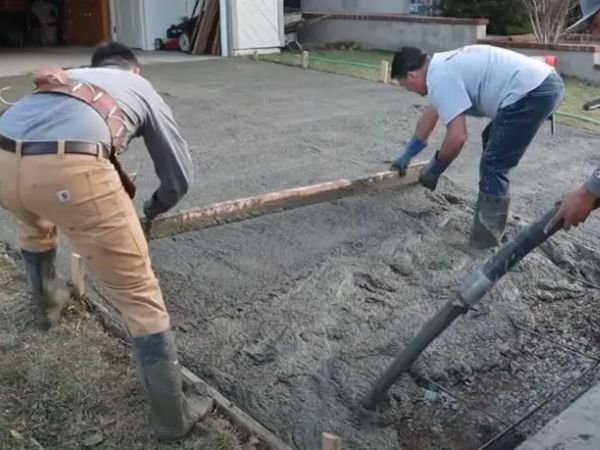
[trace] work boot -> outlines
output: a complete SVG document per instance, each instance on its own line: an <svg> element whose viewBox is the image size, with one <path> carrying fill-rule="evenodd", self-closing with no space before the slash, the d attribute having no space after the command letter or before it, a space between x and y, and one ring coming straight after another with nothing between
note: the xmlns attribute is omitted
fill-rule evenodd
<svg viewBox="0 0 600 450"><path fill-rule="evenodd" d="M32 300L35 307L35 318L37 326L43 330L47 330L59 320L62 309L71 297L71 291L67 286L66 282L57 277L55 265L56 259L56 248L42 252L32 252L22 249L21 253L24 259L26 271L28 275Z"/></svg>
<svg viewBox="0 0 600 450"><path fill-rule="evenodd" d="M508 218L510 200L510 196L496 196L479 192L470 240L470 245L475 248L483 249L491 247L498 246L504 234Z"/></svg>
<svg viewBox="0 0 600 450"><path fill-rule="evenodd" d="M166 332L140 337L134 337L132 340L139 373L151 411L153 426L160 441L175 441L185 437L198 421L204 418L209 411L184 395L180 367L171 330Z"/></svg>

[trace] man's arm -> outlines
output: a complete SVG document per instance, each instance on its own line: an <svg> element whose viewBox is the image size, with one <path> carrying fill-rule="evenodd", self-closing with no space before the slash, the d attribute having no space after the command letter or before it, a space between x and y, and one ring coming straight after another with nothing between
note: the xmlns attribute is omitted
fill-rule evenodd
<svg viewBox="0 0 600 450"><path fill-rule="evenodd" d="M440 148L438 155L439 159L445 162L452 162L460 153L467 139L466 119L464 114L461 114L448 123L445 138Z"/></svg>
<svg viewBox="0 0 600 450"><path fill-rule="evenodd" d="M153 91L146 100L148 107L148 112L142 133L145 144L153 161L156 174L160 181L159 187L154 193L151 199L144 206L144 212L147 218L151 219L173 208L188 191L193 179L193 164L187 143L182 136L176 123L171 110L157 92Z"/></svg>
<svg viewBox="0 0 600 450"><path fill-rule="evenodd" d="M414 136L424 142L426 142L435 128L439 118L436 109L432 106L428 106L423 113L417 124Z"/></svg>
<svg viewBox="0 0 600 450"><path fill-rule="evenodd" d="M443 75L431 81L429 96L431 101L436 107L438 115L447 128L444 140L440 149L430 161L423 171L421 177L421 184L431 190L436 189L439 178L461 151L467 138L465 111L472 107L472 103L463 81L459 74L446 71Z"/></svg>
<svg viewBox="0 0 600 450"><path fill-rule="evenodd" d="M562 228L568 230L573 226L577 227L581 223L585 222L592 211L597 208L597 203L600 199L600 166L593 173L583 185L578 189L567 194L563 199L560 207L556 214L550 221L546 227L545 232L548 232L562 221Z"/></svg>
<svg viewBox="0 0 600 450"><path fill-rule="evenodd" d="M404 173L411 160L423 150L427 146L427 141L438 121L438 114L434 107L428 106L423 113L419 120L414 134L406 145L404 149L394 160L391 166L391 170L397 170L401 173Z"/></svg>

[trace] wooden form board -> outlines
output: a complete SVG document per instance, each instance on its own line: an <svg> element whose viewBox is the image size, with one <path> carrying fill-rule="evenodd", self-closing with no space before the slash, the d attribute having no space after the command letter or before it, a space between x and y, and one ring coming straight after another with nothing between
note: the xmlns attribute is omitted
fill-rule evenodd
<svg viewBox="0 0 600 450"><path fill-rule="evenodd" d="M186 368L182 368L182 377L184 383L197 389L199 394L211 397L215 402L219 411L226 416L238 427L245 432L252 436L256 436L270 450L293 450L291 447L262 425L231 402L218 391L212 387Z"/></svg>
<svg viewBox="0 0 600 450"><path fill-rule="evenodd" d="M356 179L339 179L334 181L296 188L250 197L227 201L203 208L196 209L156 218L147 229L147 239L153 240L180 234L209 228L229 223L238 222L260 216L297 208L313 204L331 201L341 198L373 192L380 190L412 185L417 184L425 163L409 166L404 176L400 176L397 172L387 171Z"/></svg>
<svg viewBox="0 0 600 450"><path fill-rule="evenodd" d="M321 450L342 450L342 442L340 438L332 434L324 432L322 435L322 443Z"/></svg>
<svg viewBox="0 0 600 450"><path fill-rule="evenodd" d="M220 15L219 0L205 0L197 20L197 22L192 34L192 54L220 54Z"/></svg>

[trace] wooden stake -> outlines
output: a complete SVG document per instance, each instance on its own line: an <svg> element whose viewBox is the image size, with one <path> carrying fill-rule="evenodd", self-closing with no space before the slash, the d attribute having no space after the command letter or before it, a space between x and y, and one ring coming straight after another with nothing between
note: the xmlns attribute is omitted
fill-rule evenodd
<svg viewBox="0 0 600 450"><path fill-rule="evenodd" d="M71 281L73 285L75 294L77 298L81 298L85 293L85 286L84 277L85 273L83 261L80 255L73 253L71 255Z"/></svg>
<svg viewBox="0 0 600 450"><path fill-rule="evenodd" d="M302 51L301 62L303 70L304 69L308 69L309 65L309 52L305 51Z"/></svg>
<svg viewBox="0 0 600 450"><path fill-rule="evenodd" d="M383 83L388 84L389 82L389 74L390 76L389 69L389 62L385 60L382 60L381 62L380 77L380 81Z"/></svg>
<svg viewBox="0 0 600 450"><path fill-rule="evenodd" d="M322 435L322 450L342 450L342 442L340 438L334 435L323 432Z"/></svg>
<svg viewBox="0 0 600 450"><path fill-rule="evenodd" d="M331 201L345 197L380 191L380 190L414 185L419 182L420 175L425 163L408 166L405 176L400 176L397 172L387 171L361 178L353 179L342 179L308 186L289 189L251 197L221 202L214 205L156 218L147 230L147 239L152 240L213 227L229 223L238 222L260 216L298 208L313 204Z"/></svg>
<svg viewBox="0 0 600 450"><path fill-rule="evenodd" d="M207 395L214 399L216 405L220 412L225 415L236 425L242 430L251 435L255 435L259 439L266 445L269 450L292 450L291 447L266 428L227 399L222 394L185 367L182 367L181 371L184 384L197 388L199 395Z"/></svg>

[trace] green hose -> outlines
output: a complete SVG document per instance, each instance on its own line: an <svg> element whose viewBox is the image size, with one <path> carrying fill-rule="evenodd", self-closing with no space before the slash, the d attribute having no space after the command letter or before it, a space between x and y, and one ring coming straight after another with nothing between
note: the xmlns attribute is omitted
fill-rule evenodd
<svg viewBox="0 0 600 450"><path fill-rule="evenodd" d="M318 61L336 64L344 64L373 69L379 69L379 66L371 64L359 62L337 59L326 58L317 56L310 56L310 61Z"/></svg>
<svg viewBox="0 0 600 450"><path fill-rule="evenodd" d="M576 119L593 124L598 125L600 125L600 120L598 120L584 116L576 114L558 111L555 113L557 116L561 116L568 117Z"/></svg>

